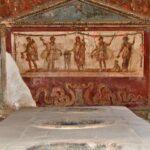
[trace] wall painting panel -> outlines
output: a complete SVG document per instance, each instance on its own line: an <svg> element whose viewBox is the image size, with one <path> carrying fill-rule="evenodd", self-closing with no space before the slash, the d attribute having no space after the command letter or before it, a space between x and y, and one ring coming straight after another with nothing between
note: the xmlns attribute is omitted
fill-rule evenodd
<svg viewBox="0 0 150 150"><path fill-rule="evenodd" d="M147 60L146 56L147 50L146 37L143 29L123 29L113 28L115 29L89 28L85 29L77 28L75 30L64 28L60 29L56 28L54 29L50 28L47 30L28 30L24 29L11 31L8 35L7 42L11 43L11 46L8 46L8 49L12 54L19 68L20 72L28 86L30 88L34 98L39 106L52 105L60 106L87 105L117 105L136 106L147 105L147 74L145 70Z"/></svg>

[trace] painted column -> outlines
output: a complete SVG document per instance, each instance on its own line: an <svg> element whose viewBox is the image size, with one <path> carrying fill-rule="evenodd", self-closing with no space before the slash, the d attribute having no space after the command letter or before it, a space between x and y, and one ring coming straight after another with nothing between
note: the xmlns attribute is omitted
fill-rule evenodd
<svg viewBox="0 0 150 150"><path fill-rule="evenodd" d="M5 95L6 91L5 93L6 85L6 71L5 64L6 56L5 58L6 50L5 35L5 27L4 25L0 25L0 105L3 104L4 99L5 97Z"/></svg>
<svg viewBox="0 0 150 150"><path fill-rule="evenodd" d="M148 32L148 47L149 45L148 49L149 47L148 51L149 49L148 55L149 53L149 69L148 82L148 106L150 106L150 27L147 32Z"/></svg>

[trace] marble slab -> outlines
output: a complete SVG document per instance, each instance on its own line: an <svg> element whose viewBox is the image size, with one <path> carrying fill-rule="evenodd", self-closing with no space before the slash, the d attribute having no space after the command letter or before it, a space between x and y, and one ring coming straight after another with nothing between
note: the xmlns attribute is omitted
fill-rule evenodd
<svg viewBox="0 0 150 150"><path fill-rule="evenodd" d="M56 143L87 144L91 146L91 150L93 146L98 144L106 146L106 150L150 150L150 124L138 117L127 108L125 107L116 107L110 106L108 107L84 107L52 108L48 107L42 108L25 108L17 111L11 115L5 120L0 123L0 150L32 150L32 147L37 147L41 145L56 144ZM75 148L70 150L76 150Z"/></svg>

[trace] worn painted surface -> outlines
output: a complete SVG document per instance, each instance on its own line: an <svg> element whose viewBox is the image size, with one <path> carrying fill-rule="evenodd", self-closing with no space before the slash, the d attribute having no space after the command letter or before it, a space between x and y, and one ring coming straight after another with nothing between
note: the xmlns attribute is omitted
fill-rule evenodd
<svg viewBox="0 0 150 150"><path fill-rule="evenodd" d="M54 29L49 28L49 31L41 32L38 31L34 32L30 27L31 32L26 32L26 28L17 28L11 31L8 35L7 43L11 43L8 49L11 53L12 51L13 56L17 63L23 76L25 81L31 90L33 96L36 101L38 106L53 105L58 106L89 105L114 105L137 106L143 106L147 105L148 101L148 88L147 84L148 78L147 79L148 73L146 69L148 60L146 56L148 51L147 42L147 37L145 32L144 36L142 31L133 30L123 31L117 31L122 29L117 27L115 33L118 34L123 33L119 37L115 37L117 43L113 47L113 42L115 42L115 38L108 50L115 54L112 54L113 58L105 60L108 68L104 68L104 65L102 61L102 71L97 60L93 61L91 57L92 50L96 48L97 42L99 43L99 33L110 35L108 34L114 35L114 31L109 31L110 29L104 29L107 31L92 32L96 35L95 39L96 43L91 42L84 34L87 47L85 58L86 62L84 67L78 68L79 60L76 60L74 50L69 64L71 68L65 68L65 59L64 61L65 47L70 46L70 50L74 45L76 35L72 35L72 40L68 43L68 36L65 36L66 40L63 40L61 36L58 36L59 32L57 30L57 45L61 46L61 57L59 54L58 60L49 61L46 58L51 55L46 54L46 57L41 57L41 55L45 50L50 51L43 46L43 42L40 38L42 33L47 36L42 36L44 41L48 42L50 37L49 34L55 34ZM137 51L132 50L132 57L134 64L132 70L129 66L128 70L124 70L122 63L123 63L123 57L121 52L121 57L117 57L121 47L122 43L122 38L128 34L131 44L135 35L135 43L133 47L136 49L137 46ZM35 40L37 45L34 47L37 51L36 56L35 53L30 54L26 51L28 42L26 38L33 34L29 37ZM114 63L117 59L120 70L114 70ZM138 74L134 74L134 68L135 63L140 70ZM30 57L38 57L38 59L34 59L31 63L32 67L31 69L29 63ZM144 48L143 54L141 53L141 49L138 49L142 41ZM113 37L104 37L105 42L109 42ZM56 63L54 68L48 68L48 62L51 66L54 61ZM143 58L142 65L141 69L141 57L137 58L142 54ZM88 67L88 63L91 67L91 71ZM138 34L132 35L134 33L140 33L138 36ZM36 62L37 68L36 67L33 62ZM62 33L70 33L66 31ZM89 46L93 46L91 50ZM141 39L141 32L143 36ZM44 69L43 63L46 67ZM35 27L34 30L38 30ZM132 65L131 61L130 59L130 64ZM137 59L136 63L134 61ZM78 27L78 31L80 30ZM14 39L14 35L16 36ZM21 53L26 52L23 54Z"/></svg>
<svg viewBox="0 0 150 150"><path fill-rule="evenodd" d="M0 98L2 98L2 64L1 59L2 61L1 57L2 58L1 52L1 48L0 49ZM1 33L0 35L0 39L1 39ZM1 46L1 42L0 45ZM2 40L0 40L0 41L1 41Z"/></svg>
<svg viewBox="0 0 150 150"><path fill-rule="evenodd" d="M81 106L90 105L123 105L131 107L132 106L146 106L148 103L148 52L149 48L148 43L148 34L146 29L142 26L134 28L126 24L126 27L122 27L126 21L132 22L136 25L143 20L138 20L135 16L124 12L119 12L107 6L107 2L105 6L99 5L95 5L95 3L86 3L78 1L71 1L55 7L50 7L45 10L42 8L40 11L14 19L13 25L7 32L7 51L11 53L17 63L21 73L31 92L38 106L52 105L59 106L72 106L76 105ZM115 27L116 20L120 27ZM105 23L109 25L114 27L105 27ZM89 23L93 24L94 27L89 26ZM25 25L30 25L33 27L28 27ZM50 26L52 21L53 27ZM77 22L79 26L75 26ZM93 23L97 23L96 27ZM44 25L50 25L48 27Z"/></svg>
<svg viewBox="0 0 150 150"><path fill-rule="evenodd" d="M58 7L51 10L52 9L49 9L39 13L31 15L29 18L29 16L22 18L17 21L16 22L16 23L27 24L36 24L37 22L41 24L46 24L56 22L66 22L64 23L71 22L76 22L74 21L83 22L99 22L101 19L101 22L106 22L111 21L115 22L122 21L129 21L130 19L131 18L122 14L117 14L119 13L112 11L114 10L108 10L101 7L99 7L93 4L91 5L90 3L82 2L76 0L72 0L74 1L67 2L61 6L58 6Z"/></svg>
<svg viewBox="0 0 150 150"><path fill-rule="evenodd" d="M52 105L59 106L63 106L82 105L80 106L87 105L91 106L94 105L115 105L136 106L145 106L147 103L146 92L147 90L145 86L142 82L138 81L138 84L137 82L137 78L133 79L123 79L117 78L119 79L107 78L63 78L57 77L59 78L24 78L25 82L27 83L30 88L33 95L38 105L39 106Z"/></svg>
<svg viewBox="0 0 150 150"><path fill-rule="evenodd" d="M47 2L53 3L57 0L27 0L29 1L23 0L1 0L0 3L0 16L5 17L12 16L16 16L21 13L24 12L30 11L31 10L37 6L43 5L43 4ZM129 11L140 14L140 15L144 15L149 16L150 12L150 4L149 0L95 0L95 2L100 2L109 5L111 5L120 9L126 10ZM5 11L6 10L8 11Z"/></svg>
<svg viewBox="0 0 150 150"><path fill-rule="evenodd" d="M17 63L21 73L23 76L34 77L41 77L46 76L50 77L54 76L58 77L58 72L60 76L85 77L89 76L94 77L106 77L104 76L113 77L144 77L144 54L146 50L144 43L144 32L135 30L136 31L100 31L100 28L96 29L89 29L90 31L73 31L62 31L58 28L56 28L57 31L33 32L14 32L11 34L12 52L13 56ZM125 38L129 38L126 41Z"/></svg>

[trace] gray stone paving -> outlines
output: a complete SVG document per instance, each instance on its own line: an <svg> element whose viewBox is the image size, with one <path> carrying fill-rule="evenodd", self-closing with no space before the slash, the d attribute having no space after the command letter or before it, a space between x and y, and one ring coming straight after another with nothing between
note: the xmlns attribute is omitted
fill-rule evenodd
<svg viewBox="0 0 150 150"><path fill-rule="evenodd" d="M119 150L117 149L111 149L109 145L116 145L123 150L150 150L150 124L138 117L126 108L124 107L95 107L91 110L84 107L80 108L48 108L28 108L22 109L16 112L11 115L5 120L0 123L0 150L27 150L35 147L46 145L51 145L57 143L69 143L73 144L75 143L79 144L81 143L91 145L106 145L107 150ZM97 120L95 126L94 124L88 125L82 125L68 124L68 122L87 122ZM67 122L65 127L60 125L55 128L54 124L62 121Z"/></svg>

